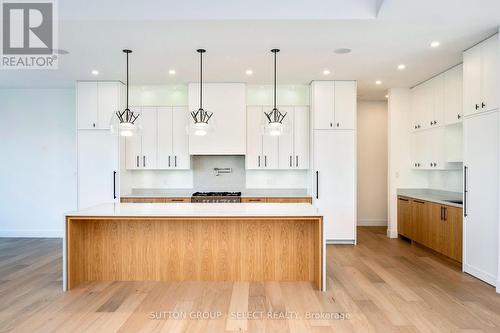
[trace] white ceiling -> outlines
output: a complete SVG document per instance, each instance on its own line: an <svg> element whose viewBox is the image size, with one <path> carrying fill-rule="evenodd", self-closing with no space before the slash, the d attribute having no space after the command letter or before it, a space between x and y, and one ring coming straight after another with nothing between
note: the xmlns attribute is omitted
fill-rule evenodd
<svg viewBox="0 0 500 333"><path fill-rule="evenodd" d="M340 0L314 0L307 2L294 2L293 8L282 13L274 11L272 15L264 12L261 20L257 13L263 10L264 1L256 0L256 8L237 17L242 19L218 19L233 17L235 8L229 6L227 12L205 11L207 3L221 5L228 0L218 0L214 2L190 1L188 8L193 8L193 3L200 5L200 13L191 14L177 3L176 7L161 6L156 8L148 2L133 1L142 7L129 6L122 12L116 3L132 3L123 1L111 0L102 8L104 2L96 0L60 0L59 48L70 51L69 55L60 55L59 70L0 70L0 87L52 87L71 86L75 80L96 79L89 73L93 68L100 71L99 79L125 79L123 48L132 48L130 84L179 84L198 80L198 55L195 50L201 47L206 48L204 76L207 81L244 82L255 84L272 83L272 55L269 50L276 47L282 50L278 55L278 81L284 84L304 84L316 79L355 79L359 81L359 94L362 99L383 99L387 89L393 87L409 87L460 62L462 51L496 32L500 24L500 0L384 0L361 0L348 2L357 4L345 7ZM334 12L334 8L343 8L330 16L321 14L317 9L310 11L303 9L303 3L315 4L325 12ZM343 47L352 48L352 54L336 55L333 50ZM438 39L442 45L437 48L430 48L429 43ZM293 20L301 10L305 20ZM400 72L396 67L403 62L407 68ZM168 74L168 69L175 69L177 73L174 77ZM244 71L250 68L255 73L248 77ZM330 69L331 73L328 77L322 74L324 69ZM279 1L285 8L291 1ZM374 80L382 80L380 87L374 84ZM103 18L97 21L91 17ZM328 19L312 20L319 17Z"/></svg>

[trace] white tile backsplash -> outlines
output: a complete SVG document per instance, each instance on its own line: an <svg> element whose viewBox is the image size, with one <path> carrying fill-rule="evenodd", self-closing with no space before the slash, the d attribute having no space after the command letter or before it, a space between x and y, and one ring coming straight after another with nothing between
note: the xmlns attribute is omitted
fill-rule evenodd
<svg viewBox="0 0 500 333"><path fill-rule="evenodd" d="M194 189L201 191L240 191L245 188L245 156L232 155L230 156L209 156L199 155L197 156L193 156L192 160ZM221 174L218 176L215 175L214 168L231 168L231 173L227 174Z"/></svg>

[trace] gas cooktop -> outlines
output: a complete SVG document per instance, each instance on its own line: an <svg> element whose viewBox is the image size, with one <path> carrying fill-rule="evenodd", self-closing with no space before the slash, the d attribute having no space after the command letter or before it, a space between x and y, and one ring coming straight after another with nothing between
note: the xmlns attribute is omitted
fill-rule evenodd
<svg viewBox="0 0 500 333"><path fill-rule="evenodd" d="M226 196L237 197L241 196L241 192L196 192L191 196L217 196L224 197Z"/></svg>

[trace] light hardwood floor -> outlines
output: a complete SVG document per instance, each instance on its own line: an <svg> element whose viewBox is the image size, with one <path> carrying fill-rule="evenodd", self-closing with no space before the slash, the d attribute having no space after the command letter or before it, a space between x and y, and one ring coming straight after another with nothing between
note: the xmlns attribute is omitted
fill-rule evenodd
<svg viewBox="0 0 500 333"><path fill-rule="evenodd" d="M263 332L487 332L500 332L500 295L496 294L494 288L460 272L457 267L421 248L415 247L404 241L387 239L383 228L365 227L358 229L358 246L329 246L327 250L328 290L325 294L317 291L308 283L267 283L193 282L174 283L152 282L108 282L86 283L67 293L61 292L61 241L50 239L0 239L0 332L224 332L228 331ZM321 318L304 318L308 313L323 312L325 316L337 316L336 320ZM192 319L202 315L211 315L212 319ZM251 315L256 318L236 318L236 315ZM277 317L268 320L269 312ZM187 318L171 318L176 314ZM338 313L346 315L342 321Z"/></svg>

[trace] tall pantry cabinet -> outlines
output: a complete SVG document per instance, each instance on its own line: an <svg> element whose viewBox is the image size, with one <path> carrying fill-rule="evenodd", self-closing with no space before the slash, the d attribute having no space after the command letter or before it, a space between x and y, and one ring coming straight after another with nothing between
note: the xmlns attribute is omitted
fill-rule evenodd
<svg viewBox="0 0 500 333"><path fill-rule="evenodd" d="M125 109L125 85L118 81L80 81L76 83L77 107L77 199L79 209L99 204L119 201L119 169L119 137L111 133L110 127L111 119L116 111Z"/></svg>
<svg viewBox="0 0 500 333"><path fill-rule="evenodd" d="M463 60L464 76L463 88L464 98L463 106L464 110L464 131L463 135L464 143L464 233L463 270L468 273L492 285L496 285L499 291L498 280L499 240L499 208L500 126L500 120L498 98L500 89L498 77L500 76L499 64L500 54L499 38L498 34L465 51Z"/></svg>
<svg viewBox="0 0 500 333"><path fill-rule="evenodd" d="M357 85L355 81L313 81L311 85L312 159L312 186L313 204L323 213L324 223L324 233L326 241L330 243L356 244L357 198L357 167L356 148L357 142L356 119L357 104L356 100L357 90Z"/></svg>

